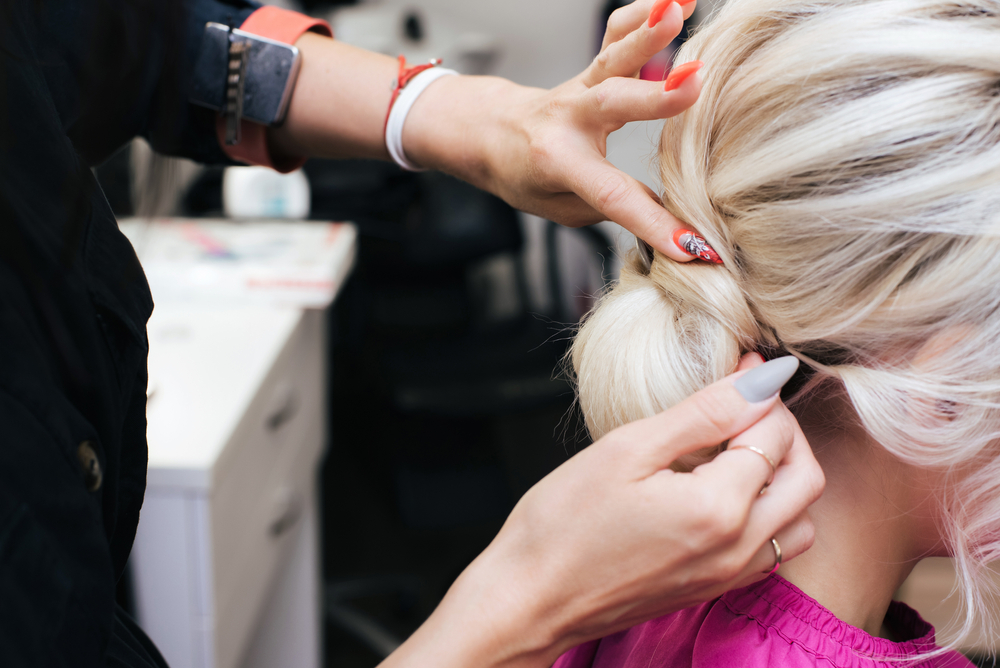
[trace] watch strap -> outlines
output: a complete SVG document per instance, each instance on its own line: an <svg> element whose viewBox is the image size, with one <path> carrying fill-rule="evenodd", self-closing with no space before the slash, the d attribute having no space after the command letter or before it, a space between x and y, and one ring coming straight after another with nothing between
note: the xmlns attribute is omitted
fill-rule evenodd
<svg viewBox="0 0 1000 668"><path fill-rule="evenodd" d="M227 142L227 122L225 114L217 117L216 130L219 143L225 153L233 160L253 165L267 166L283 173L294 171L305 163L307 157L294 157L279 161L275 160L268 149L266 126L243 119L239 120L239 142L230 146ZM252 13L240 26L240 30L287 44L293 44L306 32L313 32L332 37L332 29L326 21L275 6L263 6Z"/></svg>

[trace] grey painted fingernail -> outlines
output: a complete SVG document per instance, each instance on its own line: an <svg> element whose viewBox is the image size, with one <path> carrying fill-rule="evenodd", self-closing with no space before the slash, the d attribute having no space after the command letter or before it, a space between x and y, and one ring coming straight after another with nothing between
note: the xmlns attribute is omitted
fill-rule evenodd
<svg viewBox="0 0 1000 668"><path fill-rule="evenodd" d="M780 390L787 381L794 375L799 365L799 360L793 356L784 356L770 361L753 369L735 381L734 386L744 399L751 403L760 402L770 397Z"/></svg>

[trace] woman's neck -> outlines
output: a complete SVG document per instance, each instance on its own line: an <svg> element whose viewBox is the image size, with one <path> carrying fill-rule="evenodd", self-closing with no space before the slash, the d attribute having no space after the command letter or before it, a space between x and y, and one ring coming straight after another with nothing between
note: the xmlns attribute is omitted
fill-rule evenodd
<svg viewBox="0 0 1000 668"><path fill-rule="evenodd" d="M897 640L892 629L885 626L884 619L893 595L920 559L938 551L939 547L934 519L934 496L928 473L900 461L868 438L864 430L857 426L853 411L842 397L821 397L795 412L801 416L803 429L826 475L826 487L822 497L808 510L816 531L815 545L807 552L781 567L781 574L843 621L876 636Z"/></svg>

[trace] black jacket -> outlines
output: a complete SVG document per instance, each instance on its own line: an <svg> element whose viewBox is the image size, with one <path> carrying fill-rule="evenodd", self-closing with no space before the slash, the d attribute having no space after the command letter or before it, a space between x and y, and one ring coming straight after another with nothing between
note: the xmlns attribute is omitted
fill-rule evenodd
<svg viewBox="0 0 1000 668"><path fill-rule="evenodd" d="M189 104L186 89L206 21L239 25L255 8L245 0L0 0L0 667L27 666L156 666L164 664L153 646L127 617L115 610L114 593L131 548L144 492L147 455L145 438L146 322L153 307L147 284L131 245L122 235L91 170L134 136L145 136L158 151L211 163L227 161L216 142L213 113Z"/></svg>

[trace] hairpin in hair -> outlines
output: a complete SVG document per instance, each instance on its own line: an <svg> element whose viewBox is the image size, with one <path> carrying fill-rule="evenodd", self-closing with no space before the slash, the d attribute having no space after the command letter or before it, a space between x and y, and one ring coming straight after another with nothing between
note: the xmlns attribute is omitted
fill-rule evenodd
<svg viewBox="0 0 1000 668"><path fill-rule="evenodd" d="M653 250L650 245L638 237L635 237L635 244L641 262L646 273L650 271L653 258Z"/></svg>

